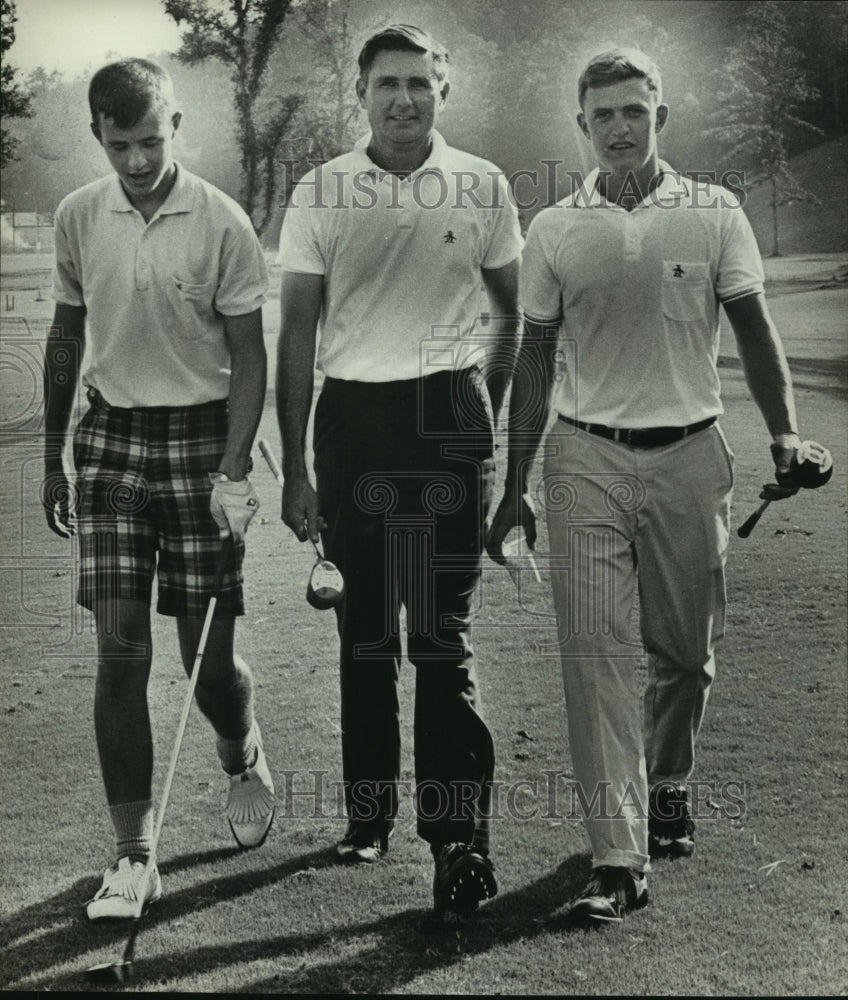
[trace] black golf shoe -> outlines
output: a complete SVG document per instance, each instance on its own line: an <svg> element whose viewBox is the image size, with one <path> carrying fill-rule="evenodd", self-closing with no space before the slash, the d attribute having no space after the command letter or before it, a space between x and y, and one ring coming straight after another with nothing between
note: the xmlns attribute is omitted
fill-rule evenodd
<svg viewBox="0 0 848 1000"><path fill-rule="evenodd" d="M690 813L686 788L675 783L660 783L651 789L649 803L648 831L649 855L655 859L666 857L671 858L691 857L695 849L694 835L695 825Z"/></svg>
<svg viewBox="0 0 848 1000"><path fill-rule="evenodd" d="M486 854L469 845L461 843L432 845L435 867L433 888L434 908L437 915L452 913L466 916L476 911L480 902L493 898L497 894L498 888L494 873L494 865Z"/></svg>
<svg viewBox="0 0 848 1000"><path fill-rule="evenodd" d="M387 829L352 819L348 824L347 830L343 839L337 843L335 849L337 858L340 862L353 864L362 863L370 864L380 860L388 850L388 841L394 829Z"/></svg>
<svg viewBox="0 0 848 1000"><path fill-rule="evenodd" d="M620 923L627 913L645 907L648 903L647 881L645 875L623 867L609 866L600 866L595 868L585 888L568 906L564 914L568 925L574 927L595 927L610 923Z"/></svg>

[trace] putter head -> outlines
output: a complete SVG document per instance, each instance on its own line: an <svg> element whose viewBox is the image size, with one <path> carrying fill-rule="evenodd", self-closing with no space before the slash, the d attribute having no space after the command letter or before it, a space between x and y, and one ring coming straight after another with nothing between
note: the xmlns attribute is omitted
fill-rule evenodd
<svg viewBox="0 0 848 1000"><path fill-rule="evenodd" d="M315 563L310 574L306 594L307 602L316 609L323 610L331 608L338 604L344 593L344 580L338 568L330 561L319 558Z"/></svg>
<svg viewBox="0 0 848 1000"><path fill-rule="evenodd" d="M88 982L93 984L106 985L122 984L128 982L132 977L132 962L124 960L97 965L86 970L85 976Z"/></svg>

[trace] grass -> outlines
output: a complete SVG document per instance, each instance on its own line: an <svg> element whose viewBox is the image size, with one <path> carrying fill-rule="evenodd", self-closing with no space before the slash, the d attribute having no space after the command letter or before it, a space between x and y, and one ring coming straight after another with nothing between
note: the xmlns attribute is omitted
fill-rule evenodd
<svg viewBox="0 0 848 1000"><path fill-rule="evenodd" d="M278 523L279 492L263 462L254 474L263 507L251 529L247 581L248 614L239 628L239 649L257 674L259 718L282 797L281 813L263 849L236 852L222 814L224 791L210 731L196 711L191 715L159 849L166 895L144 920L130 990L173 992L663 995L844 995L848 982L845 905L846 753L846 380L839 341L833 351L809 350L797 397L804 429L833 449L837 472L828 488L771 506L748 541L734 538L729 565L730 618L692 778L706 787L734 781L744 789L744 815L701 820L692 861L658 863L649 879L651 907L600 933L565 932L556 911L582 884L590 866L582 825L564 809L552 816L540 777L549 770L571 775L558 660L537 650L552 634L548 591L531 587L522 609L504 572L486 565L474 633L486 715L495 739L501 800L526 817L496 820L494 846L501 893L470 922L443 926L431 916L431 861L415 834L412 803L406 794L388 859L374 867L339 868L329 850L343 828L332 785L339 780L337 645L332 616L309 608L303 597L312 557ZM5 397L16 414L14 432L1 439L7 459L0 495L7 530L2 549L0 713L3 717L0 840L0 940L5 941L0 989L34 991L85 989L84 968L120 956L127 929L88 925L81 905L97 887L112 844L90 723L95 648L87 619L70 615L71 551L47 533L37 501L39 444L18 417L24 403ZM737 367L729 360L723 371L727 414L722 423L737 457L734 525L756 507L759 486L771 476L766 435ZM161 788L184 694L172 623L154 618L155 655L150 697L157 751L155 789ZM402 674L404 778L411 782L412 668ZM285 791L310 792L313 771L324 772L325 801ZM276 442L273 410L267 408L260 431ZM820 332L814 311L802 317L812 338Z"/></svg>

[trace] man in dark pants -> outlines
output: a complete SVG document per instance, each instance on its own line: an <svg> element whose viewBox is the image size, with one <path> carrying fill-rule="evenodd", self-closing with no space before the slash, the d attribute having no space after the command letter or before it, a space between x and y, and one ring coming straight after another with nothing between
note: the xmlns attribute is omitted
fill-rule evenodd
<svg viewBox="0 0 848 1000"><path fill-rule="evenodd" d="M494 757L491 737L481 715L470 637L471 602L477 581L494 474L492 420L497 418L514 363L520 230L504 177L492 164L448 146L433 125L448 95L447 53L420 29L400 24L378 33L365 44L359 59L358 97L369 118L372 132L351 151L305 176L296 189L281 232L282 314L278 359L277 398L285 477L282 518L301 540L323 536L325 553L345 575L345 598L337 610L341 647L342 744L348 830L336 849L341 860L371 863L384 855L395 820L400 762L398 683L401 653L399 607L406 608L407 655L416 668L415 757L419 835L431 845L435 860L435 910L471 911L497 891L488 850L487 823ZM304 454L317 342L324 385L316 407L314 437L317 494L309 480ZM495 316L493 350L472 341L484 285Z"/></svg>

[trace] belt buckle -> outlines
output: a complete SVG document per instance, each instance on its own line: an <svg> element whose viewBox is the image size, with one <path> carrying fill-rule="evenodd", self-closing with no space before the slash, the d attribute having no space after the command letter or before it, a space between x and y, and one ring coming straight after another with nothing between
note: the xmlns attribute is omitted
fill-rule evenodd
<svg viewBox="0 0 848 1000"><path fill-rule="evenodd" d="M634 436L636 432L634 428L627 428L622 431L622 437L618 439L623 441L626 445L632 447L636 447Z"/></svg>

